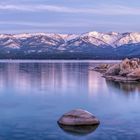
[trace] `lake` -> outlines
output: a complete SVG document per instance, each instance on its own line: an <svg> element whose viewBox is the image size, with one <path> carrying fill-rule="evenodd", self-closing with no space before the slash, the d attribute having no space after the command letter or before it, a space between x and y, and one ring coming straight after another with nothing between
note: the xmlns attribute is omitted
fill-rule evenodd
<svg viewBox="0 0 140 140"><path fill-rule="evenodd" d="M112 61L103 62L99 61L23 61L1 60L0 63L0 140L125 140L139 140L140 136L140 83L130 84L126 84L107 81L102 77L100 73L90 70L90 68L99 64L100 63L115 63ZM57 121L63 114L75 108L79 108L84 109L94 114L102 123L93 131L87 129L85 134L83 134L72 131L66 131L65 129L58 126Z"/></svg>

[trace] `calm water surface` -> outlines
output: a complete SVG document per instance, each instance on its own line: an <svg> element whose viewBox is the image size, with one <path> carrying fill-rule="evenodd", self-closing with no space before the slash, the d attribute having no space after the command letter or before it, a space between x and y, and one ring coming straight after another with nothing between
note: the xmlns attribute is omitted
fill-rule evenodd
<svg viewBox="0 0 140 140"><path fill-rule="evenodd" d="M38 63L32 62L9 62L0 62L0 140L125 140L140 140L140 84L124 84L106 81L99 73L89 70L90 66L95 66L98 62L87 61L85 62L65 62L61 61L53 62L42 62ZM58 118L64 113L74 108L80 108L85 109L96 115L100 119L101 123L95 131L87 130L87 134L83 135L66 131L58 126L57 123Z"/></svg>

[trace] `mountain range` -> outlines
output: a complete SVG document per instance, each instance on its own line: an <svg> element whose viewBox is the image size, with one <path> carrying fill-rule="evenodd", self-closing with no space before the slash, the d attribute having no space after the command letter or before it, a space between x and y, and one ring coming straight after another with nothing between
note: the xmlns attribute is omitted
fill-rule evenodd
<svg viewBox="0 0 140 140"><path fill-rule="evenodd" d="M81 34L66 34L44 33L35 33L13 34L0 34L0 58L3 59L122 59L126 57L130 58L133 57L140 57L140 33L138 32L131 32L121 33L113 32L105 33L93 31L94 32L90 32Z"/></svg>

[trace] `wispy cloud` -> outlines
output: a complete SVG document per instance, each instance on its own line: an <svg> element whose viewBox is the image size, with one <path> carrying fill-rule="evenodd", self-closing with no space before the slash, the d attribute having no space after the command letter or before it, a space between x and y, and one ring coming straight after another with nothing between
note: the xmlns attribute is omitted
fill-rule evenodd
<svg viewBox="0 0 140 140"><path fill-rule="evenodd" d="M61 13L81 13L89 14L106 15L140 15L140 8L132 7L128 6L116 5L99 5L95 7L82 7L84 8L78 7L70 7L66 6L50 5L40 5L34 4L26 5L14 4L16 5L10 4L1 4L0 6L0 10L9 10L16 11L33 12L41 12L45 11Z"/></svg>
<svg viewBox="0 0 140 140"><path fill-rule="evenodd" d="M25 21L27 22L23 21L0 21L0 25L9 25L13 26L11 25L24 26L32 27L47 28L55 28L53 27L57 28L55 27L59 28L64 27L62 28L69 27L82 27L91 26L91 23L87 22L86 23L82 22L73 22L75 21L70 22L64 21L66 22L52 22L46 23L48 22L44 23L36 22Z"/></svg>
<svg viewBox="0 0 140 140"><path fill-rule="evenodd" d="M110 21L104 21L102 22L96 21L93 23L90 21L85 22L81 20L79 21L81 22L75 21L77 22L72 21L70 22L64 21L66 22L50 22L46 23L27 21L0 21L0 32L3 33L17 33L34 32L51 32L56 33L54 32L61 33L81 33L94 30L101 31L101 32L104 31L108 32L109 31L116 31L123 32L132 31L133 28L133 31L139 31L138 29L139 25L135 23L133 27L131 24L132 23L126 24L127 23L122 23Z"/></svg>

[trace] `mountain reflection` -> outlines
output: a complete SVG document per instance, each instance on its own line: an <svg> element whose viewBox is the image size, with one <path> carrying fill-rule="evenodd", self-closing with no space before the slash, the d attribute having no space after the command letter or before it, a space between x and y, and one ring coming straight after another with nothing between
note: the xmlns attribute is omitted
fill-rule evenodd
<svg viewBox="0 0 140 140"><path fill-rule="evenodd" d="M73 90L71 89L77 88L81 90L86 87L88 88L88 65L77 63L0 63L0 90L3 90L7 88L14 90L18 90L22 91L27 90L37 90L41 91L44 90L48 91L51 90L55 91L60 90L65 91L69 89Z"/></svg>
<svg viewBox="0 0 140 140"><path fill-rule="evenodd" d="M23 94L28 94L28 92L42 93L46 94L47 93L57 93L61 94L70 93L82 93L89 97L94 96L98 95L96 94L101 94L101 91L103 91L102 94L104 94L108 95L110 89L116 89L121 91L121 94L128 95L130 94L128 93L136 92L136 91L140 92L140 84L138 83L132 84L131 82L130 84L120 83L108 81L101 77L100 73L98 73L94 71L89 70L91 63L0 63L0 91L16 91Z"/></svg>

